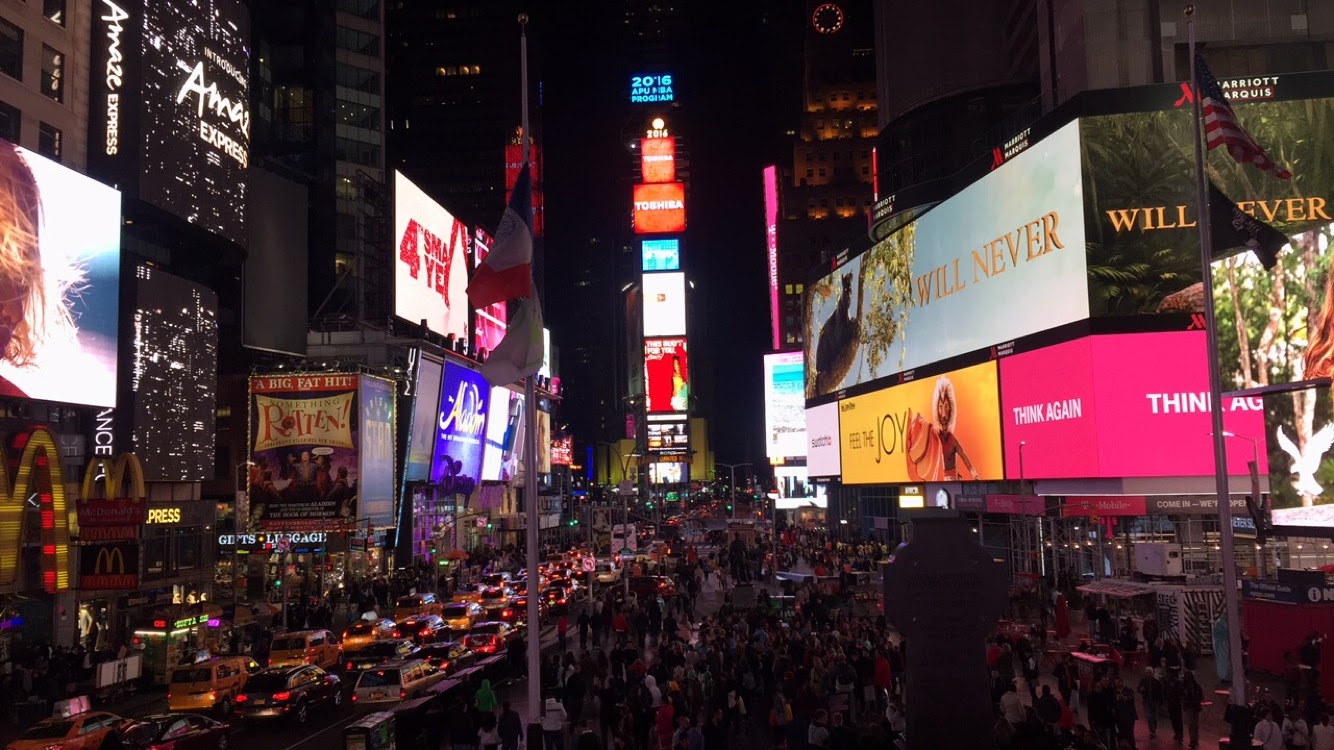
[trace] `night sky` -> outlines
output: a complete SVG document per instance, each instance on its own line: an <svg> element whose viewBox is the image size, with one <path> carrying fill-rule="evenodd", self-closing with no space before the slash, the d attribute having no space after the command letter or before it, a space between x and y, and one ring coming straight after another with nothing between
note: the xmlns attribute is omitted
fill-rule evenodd
<svg viewBox="0 0 1334 750"><path fill-rule="evenodd" d="M800 79L775 75L775 55L784 54L787 67L800 58L800 44L774 45L775 24L762 24L760 10L716 2L685 2L688 42L671 55L681 108L672 117L674 134L684 139L690 162L684 263L703 300L691 322L692 370L702 359L712 364L713 388L697 415L711 419L713 447L718 461L764 463L762 354L769 351L769 319L761 170L767 163L790 161L790 146L782 134L800 106ZM587 14L552 20L556 28L544 40L543 112L546 148L547 234L546 242L547 318L559 342L562 333L560 304L577 304L562 266L560 253L590 236L613 242L630 241L628 212L633 154L624 149L625 134L640 134L641 114L634 114L624 99L631 68L641 69L638 51L625 43L618 13ZM774 8L799 4L776 1Z"/></svg>

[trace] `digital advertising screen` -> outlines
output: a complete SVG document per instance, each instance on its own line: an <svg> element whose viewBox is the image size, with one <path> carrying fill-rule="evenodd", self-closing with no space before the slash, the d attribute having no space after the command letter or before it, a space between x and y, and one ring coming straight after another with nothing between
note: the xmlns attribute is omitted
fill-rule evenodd
<svg viewBox="0 0 1334 750"><path fill-rule="evenodd" d="M823 395L1088 317L1079 127L1074 122L1042 140L807 288L804 316L808 399Z"/></svg>
<svg viewBox="0 0 1334 750"><path fill-rule="evenodd" d="M1272 506L1272 523L1276 526L1334 529L1334 429L1334 402L1329 388L1321 387L1264 396L1265 430L1270 439L1268 446L1269 489ZM1310 415L1311 421L1303 424L1304 415Z"/></svg>
<svg viewBox="0 0 1334 750"><path fill-rule="evenodd" d="M508 315L508 302L499 302L475 311L474 316L473 347L479 350L484 349L488 352L494 351L503 339L507 329ZM473 236L473 267L478 269L489 253L493 240L484 230L477 228Z"/></svg>
<svg viewBox="0 0 1334 750"><path fill-rule="evenodd" d="M679 484L685 481L685 469L687 465L683 462L658 462L650 464L650 484Z"/></svg>
<svg viewBox="0 0 1334 750"><path fill-rule="evenodd" d="M551 415L547 412L539 410L537 414L537 438L538 454L537 469L539 474L551 474L551 468Z"/></svg>
<svg viewBox="0 0 1334 750"><path fill-rule="evenodd" d="M823 487L810 480L807 467L782 465L773 467L773 469L778 495L775 508L779 510L788 510L804 507L827 508L827 496Z"/></svg>
<svg viewBox="0 0 1334 750"><path fill-rule="evenodd" d="M130 386L133 402L133 445L147 481L193 482L214 479L215 430L218 384L218 295L207 287L143 264L136 269L131 380Z"/></svg>
<svg viewBox="0 0 1334 750"><path fill-rule="evenodd" d="M680 182L637 184L633 185L633 221L635 234L667 234L684 232L686 227L685 186Z"/></svg>
<svg viewBox="0 0 1334 750"><path fill-rule="evenodd" d="M641 165L642 181L646 183L667 183L676 181L675 150L675 138L670 136L654 138L643 138L640 142Z"/></svg>
<svg viewBox="0 0 1334 750"><path fill-rule="evenodd" d="M842 474L844 484L879 484L987 480L1004 478L1002 455L997 368L993 361L935 376L931 376L838 402Z"/></svg>
<svg viewBox="0 0 1334 750"><path fill-rule="evenodd" d="M444 377L441 385L431 477L432 483L440 483L451 477L466 477L476 481L481 477L484 452L484 443L491 390L481 373L463 365L448 360L444 367Z"/></svg>
<svg viewBox="0 0 1334 750"><path fill-rule="evenodd" d="M357 522L381 527L394 525L396 406L397 400L396 385L393 381L361 374L359 383L360 421L359 426L361 438L360 450L361 466L360 480L355 488L359 506L356 516ZM334 478L334 488L338 487L343 479L340 469Z"/></svg>
<svg viewBox="0 0 1334 750"><path fill-rule="evenodd" d="M1007 478L1020 478L1021 442L1024 478L1089 478L1210 476L1214 471L1208 392L1207 337L1202 330L1092 336L1000 359L1001 402ZM1224 402L1224 430L1235 437L1227 440L1227 470L1230 475L1245 476L1253 453L1249 440L1257 440L1262 471L1267 471L1263 402L1259 397L1227 398Z"/></svg>
<svg viewBox="0 0 1334 750"><path fill-rule="evenodd" d="M540 143L530 143L529 155L532 184L532 199L534 236L539 238L544 236L544 186L543 149ZM506 182L505 203L509 204L513 190L522 169L523 161L522 146L518 144L506 144L505 149L505 178Z"/></svg>
<svg viewBox="0 0 1334 750"><path fill-rule="evenodd" d="M686 332L685 275L679 272L646 274L642 277L643 297L643 332L646 337L661 336L684 336Z"/></svg>
<svg viewBox="0 0 1334 750"><path fill-rule="evenodd" d="M837 403L828 403L806 409L807 450L807 471L810 477L838 477L841 471L841 441L839 431L839 412Z"/></svg>
<svg viewBox="0 0 1334 750"><path fill-rule="evenodd" d="M689 364L686 339L678 338L648 339L644 340L645 376L647 409L649 413L688 411L690 394L689 385Z"/></svg>
<svg viewBox="0 0 1334 750"><path fill-rule="evenodd" d="M405 481L429 481L437 433L443 364L440 360L419 354L413 388L413 407L408 448L405 464Z"/></svg>
<svg viewBox="0 0 1334 750"><path fill-rule="evenodd" d="M139 172L139 195L143 199L238 244L246 245L246 198L251 125L249 105L250 26L248 9L241 0L150 0L142 3L143 23L140 101L142 113ZM98 6L109 13L110 2Z"/></svg>
<svg viewBox="0 0 1334 750"><path fill-rule="evenodd" d="M630 81L629 99L631 103L669 103L675 100L674 85L674 76L670 73L656 73L654 74L642 74L632 75Z"/></svg>
<svg viewBox="0 0 1334 750"><path fill-rule="evenodd" d="M766 244L769 298L771 322L771 346L776 350L782 348L781 317L779 301L778 246L777 237L777 227L779 210L778 197L777 170L776 166L767 166L763 171L764 203L764 213L766 229Z"/></svg>
<svg viewBox="0 0 1334 750"><path fill-rule="evenodd" d="M7 297L12 300L0 326L3 354L0 358L0 396L101 407L116 407L119 315L121 196L116 190L7 141L0 141L0 169L6 178L1 182L9 193L0 204L0 213L11 248Z"/></svg>
<svg viewBox="0 0 1334 750"><path fill-rule="evenodd" d="M652 453L662 455L680 455L689 453L690 447L688 422L684 419L669 421L660 421L654 420L648 421L646 425L648 450Z"/></svg>
<svg viewBox="0 0 1334 750"><path fill-rule="evenodd" d="M569 435L558 437L553 437L550 442L550 453L552 465L571 466L573 463L573 437Z"/></svg>
<svg viewBox="0 0 1334 750"><path fill-rule="evenodd" d="M469 237L467 227L400 172L394 172L394 217L397 248L394 277L395 315L414 325L425 320L429 329L443 336L453 335L458 339L468 341L468 303L466 293L468 278L466 255Z"/></svg>
<svg viewBox="0 0 1334 750"><path fill-rule="evenodd" d="M1233 101L1237 118L1273 158L1293 171L1291 180L1278 180L1232 158L1223 148L1207 152L1209 179L1241 211L1267 224L1290 240L1276 251L1280 269L1266 270L1255 253L1235 242L1218 241L1231 228L1214 222L1215 256L1212 296L1218 318L1219 359L1225 391L1302 382L1334 374L1331 340L1334 327L1330 242L1334 229L1334 173L1322 167L1334 156L1334 142L1308 136L1334 117L1334 98ZM1203 314L1206 295L1202 293L1191 106L1174 107L1167 97L1163 110L1082 118L1081 126L1085 149L1084 180L1088 206L1085 216L1090 261L1101 273L1089 276L1093 314L1110 316ZM1147 174L1153 174L1151 194L1141 188ZM1126 149L1124 143L1144 144L1142 148Z"/></svg>
<svg viewBox="0 0 1334 750"><path fill-rule="evenodd" d="M248 485L250 522L264 529L322 529L355 523L358 517L358 491L363 489L360 445L362 412L359 401L361 375L353 374L251 376L251 462ZM392 463L389 482L392 493Z"/></svg>
<svg viewBox="0 0 1334 750"><path fill-rule="evenodd" d="M504 387L491 387L488 408L489 419L487 420L482 475L483 481L511 481L517 477L523 447L524 397Z"/></svg>
<svg viewBox="0 0 1334 750"><path fill-rule="evenodd" d="M807 434L804 392L804 376L803 355L800 351L764 355L763 366L764 379L766 454L769 458L796 458L805 456Z"/></svg>
<svg viewBox="0 0 1334 750"><path fill-rule="evenodd" d="M641 241L642 259L642 270L645 272L680 271L680 243L678 239L645 239Z"/></svg>

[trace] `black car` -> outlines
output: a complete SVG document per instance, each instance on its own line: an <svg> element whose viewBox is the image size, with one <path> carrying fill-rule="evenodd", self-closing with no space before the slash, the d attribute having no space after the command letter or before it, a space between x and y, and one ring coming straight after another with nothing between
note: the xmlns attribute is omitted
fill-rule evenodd
<svg viewBox="0 0 1334 750"><path fill-rule="evenodd" d="M451 641L431 644L422 648L417 652L416 657L425 660L432 665L443 671L448 675L473 666L477 660L477 656L461 642Z"/></svg>
<svg viewBox="0 0 1334 750"><path fill-rule="evenodd" d="M541 597L546 603L548 608L548 612L552 614L561 614L569 612L570 594L569 589L561 586L551 586L541 591Z"/></svg>
<svg viewBox="0 0 1334 750"><path fill-rule="evenodd" d="M313 707L323 705L336 709L343 703L342 681L319 667L309 666L285 667L266 669L251 676L246 683L244 690L236 696L235 709L238 715L246 719L267 718L289 718L299 725L305 724Z"/></svg>
<svg viewBox="0 0 1334 750"><path fill-rule="evenodd" d="M413 658L418 650L418 646L412 641L407 639L392 639L373 642L353 653L344 655L344 668L349 672L359 672L390 661Z"/></svg>
<svg viewBox="0 0 1334 750"><path fill-rule="evenodd" d="M394 637L408 639L419 645L423 645L436 642L447 637L450 629L441 616L435 615L418 615L399 622L394 631Z"/></svg>
<svg viewBox="0 0 1334 750"><path fill-rule="evenodd" d="M133 721L123 730L123 743L126 747L141 750L229 750L231 726L198 714L172 713L150 715Z"/></svg>

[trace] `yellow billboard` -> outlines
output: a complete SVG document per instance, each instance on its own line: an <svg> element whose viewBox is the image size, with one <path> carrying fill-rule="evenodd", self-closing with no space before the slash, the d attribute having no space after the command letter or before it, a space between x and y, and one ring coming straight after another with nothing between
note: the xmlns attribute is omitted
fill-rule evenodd
<svg viewBox="0 0 1334 750"><path fill-rule="evenodd" d="M838 402L842 481L850 485L986 480L1003 479L1003 467L997 371L995 362L988 362L939 375L923 378Z"/></svg>

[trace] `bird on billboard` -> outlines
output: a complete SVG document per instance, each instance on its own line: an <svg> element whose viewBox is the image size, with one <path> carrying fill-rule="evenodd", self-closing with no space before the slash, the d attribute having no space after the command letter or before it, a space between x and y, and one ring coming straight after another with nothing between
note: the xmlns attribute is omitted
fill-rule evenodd
<svg viewBox="0 0 1334 750"><path fill-rule="evenodd" d="M1321 464L1324 455L1334 444L1334 423L1325 425L1307 440L1305 453L1299 450L1295 443L1286 435L1281 424L1277 429L1277 439L1281 448L1292 458L1291 474L1294 474L1293 487L1304 497L1316 498L1322 494L1324 488L1315 480L1315 475Z"/></svg>

